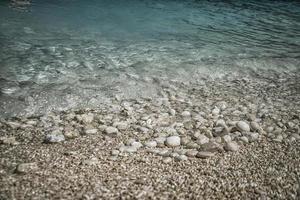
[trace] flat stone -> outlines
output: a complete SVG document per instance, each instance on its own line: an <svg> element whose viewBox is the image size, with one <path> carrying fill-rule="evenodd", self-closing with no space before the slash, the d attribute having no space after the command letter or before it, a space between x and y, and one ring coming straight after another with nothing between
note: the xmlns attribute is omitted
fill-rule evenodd
<svg viewBox="0 0 300 200"><path fill-rule="evenodd" d="M133 153L137 152L137 148L133 146L122 146L119 148L120 152Z"/></svg>
<svg viewBox="0 0 300 200"><path fill-rule="evenodd" d="M163 159L162 162L166 164L172 162L172 158L171 157L167 157Z"/></svg>
<svg viewBox="0 0 300 200"><path fill-rule="evenodd" d="M185 155L178 155L180 156L176 156L173 158L177 161L184 161L188 160L188 157Z"/></svg>
<svg viewBox="0 0 300 200"><path fill-rule="evenodd" d="M130 143L131 146L137 149L141 148L142 146L143 148L143 144L140 142L134 141Z"/></svg>
<svg viewBox="0 0 300 200"><path fill-rule="evenodd" d="M236 142L232 141L231 142L227 142L225 145L225 150L230 151L231 151L235 152L239 150L239 146Z"/></svg>
<svg viewBox="0 0 300 200"><path fill-rule="evenodd" d="M112 156L116 156L119 155L120 151L118 150L112 150L111 153Z"/></svg>
<svg viewBox="0 0 300 200"><path fill-rule="evenodd" d="M165 157L170 156L171 152L169 150L165 149L161 150L158 152L158 155Z"/></svg>
<svg viewBox="0 0 300 200"><path fill-rule="evenodd" d="M207 137L203 134L199 135L199 136L197 140L197 143L200 145L202 145L209 142L210 141L208 137Z"/></svg>
<svg viewBox="0 0 300 200"><path fill-rule="evenodd" d="M167 146L171 147L175 147L180 146L181 140L179 136L169 136L171 137L167 137L166 142L165 142Z"/></svg>
<svg viewBox="0 0 300 200"><path fill-rule="evenodd" d="M9 122L6 122L7 125L13 129L17 129L21 127L21 123L17 122L7 121Z"/></svg>
<svg viewBox="0 0 300 200"><path fill-rule="evenodd" d="M146 143L145 141L145 146L151 148L153 148L157 146L157 142L155 141L147 141Z"/></svg>
<svg viewBox="0 0 300 200"><path fill-rule="evenodd" d="M250 132L250 128L249 124L243 121L240 121L236 123L236 125L237 129L241 132Z"/></svg>
<svg viewBox="0 0 300 200"><path fill-rule="evenodd" d="M19 173L29 173L37 170L38 169L38 165L37 164L33 162L34 163L23 163L18 165L16 169L16 172Z"/></svg>
<svg viewBox="0 0 300 200"><path fill-rule="evenodd" d="M89 135L92 134L97 134L98 133L98 129L94 128L87 128L89 129L85 129L85 134Z"/></svg>
<svg viewBox="0 0 300 200"><path fill-rule="evenodd" d="M201 146L201 148L204 150L202 151L209 152L219 152L223 151L223 146L220 144L216 142L208 142L210 143L206 143Z"/></svg>
<svg viewBox="0 0 300 200"><path fill-rule="evenodd" d="M65 138L63 134L58 134L60 135L56 134L47 134L45 137L44 142L47 143L59 143L65 141Z"/></svg>
<svg viewBox="0 0 300 200"><path fill-rule="evenodd" d="M198 151L196 150L188 150L185 155L189 157L195 157L197 155Z"/></svg>
<svg viewBox="0 0 300 200"><path fill-rule="evenodd" d="M199 158L205 159L208 158L213 157L215 154L211 152L201 151L197 153L196 157Z"/></svg>
<svg viewBox="0 0 300 200"><path fill-rule="evenodd" d="M198 144L194 142L189 142L186 146L186 148L190 149L194 149L199 147L199 144Z"/></svg>
<svg viewBox="0 0 300 200"><path fill-rule="evenodd" d="M17 145L20 143L16 141L15 137L0 137L0 144L9 145Z"/></svg>
<svg viewBox="0 0 300 200"><path fill-rule="evenodd" d="M118 133L118 129L114 127L110 126L105 129L105 133L109 135L117 135Z"/></svg>

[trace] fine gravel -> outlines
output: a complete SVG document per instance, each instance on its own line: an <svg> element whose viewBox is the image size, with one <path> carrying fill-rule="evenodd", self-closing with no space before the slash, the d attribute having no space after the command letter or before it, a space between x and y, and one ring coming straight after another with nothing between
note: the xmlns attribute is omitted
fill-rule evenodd
<svg viewBox="0 0 300 200"><path fill-rule="evenodd" d="M299 183L300 179L300 147L298 143L289 144L264 141L250 145L246 148L242 148L239 152L219 153L214 157L204 160L196 158L181 162L173 161L165 164L162 157L143 152L126 157L119 161L113 161L109 159L109 150L115 141L106 140L101 137L82 137L64 144L46 145L41 144L21 145L16 148L5 149L1 148L1 164L0 199L145 199L149 198L154 199L296 199L300 197ZM40 169L26 174L15 173L15 165L19 162L36 162ZM84 162L94 157L98 160L90 165Z"/></svg>
<svg viewBox="0 0 300 200"><path fill-rule="evenodd" d="M60 112L52 112L37 116L18 117L0 120L0 199L208 199L300 199L300 98L299 71L292 73L278 73L273 70L248 77L223 77L217 80L207 80L203 83L193 84L170 81L161 86L161 97L144 99L114 99L107 105L94 109L69 110Z"/></svg>

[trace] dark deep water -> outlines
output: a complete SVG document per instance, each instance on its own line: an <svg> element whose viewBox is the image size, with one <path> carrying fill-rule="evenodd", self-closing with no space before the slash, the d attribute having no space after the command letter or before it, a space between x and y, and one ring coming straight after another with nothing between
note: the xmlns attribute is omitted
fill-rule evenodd
<svg viewBox="0 0 300 200"><path fill-rule="evenodd" d="M80 106L95 106L117 94L126 97L150 96L155 92L151 85L152 78L188 81L192 75L198 78L202 76L219 77L227 73L257 69L287 70L299 68L300 58L300 1L241 1L220 1L132 0L128 1L114 0L34 0L28 5L13 5L8 1L0 1L0 103L0 116L7 116L17 114L34 114L53 109L60 110Z"/></svg>

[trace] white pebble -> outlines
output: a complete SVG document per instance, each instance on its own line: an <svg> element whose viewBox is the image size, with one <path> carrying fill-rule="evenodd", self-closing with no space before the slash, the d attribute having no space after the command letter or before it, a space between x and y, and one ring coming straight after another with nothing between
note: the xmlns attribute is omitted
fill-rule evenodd
<svg viewBox="0 0 300 200"><path fill-rule="evenodd" d="M239 146L236 142L232 141L233 142L227 142L225 145L225 150L229 151L233 151L234 152L239 150Z"/></svg>
<svg viewBox="0 0 300 200"><path fill-rule="evenodd" d="M243 121L240 121L236 123L236 125L237 129L241 132L250 132L250 128L248 124L249 123L247 123Z"/></svg>
<svg viewBox="0 0 300 200"><path fill-rule="evenodd" d="M179 136L171 136L167 138L166 141L166 145L170 147L173 147L180 146L180 144L181 140Z"/></svg>
<svg viewBox="0 0 300 200"><path fill-rule="evenodd" d="M182 117L190 117L191 115L192 114L188 111L183 111L181 114Z"/></svg>
<svg viewBox="0 0 300 200"><path fill-rule="evenodd" d="M157 142L155 141L147 141L146 143L145 141L145 146L151 148L153 148L157 146Z"/></svg>

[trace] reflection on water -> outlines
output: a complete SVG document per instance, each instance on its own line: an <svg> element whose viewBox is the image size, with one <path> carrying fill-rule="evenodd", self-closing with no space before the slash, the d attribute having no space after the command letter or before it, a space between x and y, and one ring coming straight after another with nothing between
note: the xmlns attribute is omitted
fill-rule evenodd
<svg viewBox="0 0 300 200"><path fill-rule="evenodd" d="M255 69L264 69L283 70L299 68L300 50L300 1L269 1L265 0L235 1L221 1L137 0L126 1L110 0L13 0L0 2L0 82L2 109L9 113L8 107L35 107L38 111L42 107L50 106L55 107L62 102L63 107L73 106L83 102L88 104L101 102L103 97L121 93L134 96L143 95L152 95L154 88L148 80L161 79L179 79L183 81L188 80L192 77L196 80L204 76L220 76L224 74Z"/></svg>

